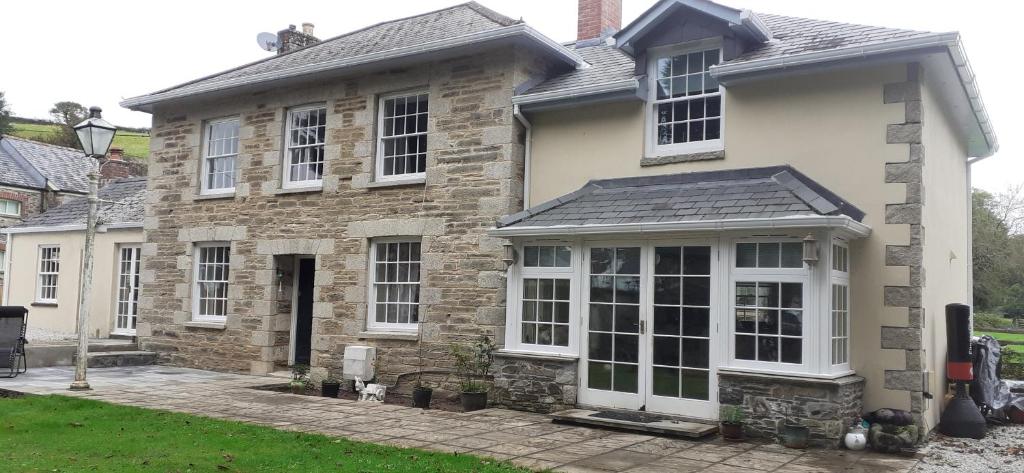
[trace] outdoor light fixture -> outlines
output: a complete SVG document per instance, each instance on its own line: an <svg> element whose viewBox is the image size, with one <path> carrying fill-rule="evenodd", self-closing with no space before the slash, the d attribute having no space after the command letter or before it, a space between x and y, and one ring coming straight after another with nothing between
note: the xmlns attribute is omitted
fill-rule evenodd
<svg viewBox="0 0 1024 473"><path fill-rule="evenodd" d="M505 266L505 269L508 270L516 261L516 253L514 245L510 241L506 241L503 245L504 254L502 260Z"/></svg>
<svg viewBox="0 0 1024 473"><path fill-rule="evenodd" d="M101 108L93 106L89 109L90 117L73 127L77 135L84 152L87 156L94 157L102 157L106 155L116 132L116 128L101 117Z"/></svg>
<svg viewBox="0 0 1024 473"><path fill-rule="evenodd" d="M91 167L88 174L89 190L87 198L88 206L87 221L85 229L85 245L83 253L83 266L79 294L79 306L77 323L78 343L74 380L70 386L70 390L89 390L90 386L86 378L88 358L88 328L93 274L94 246L97 220L99 167L109 148L116 133L116 127L102 119L100 107L90 107L90 117L73 127L87 158L96 158L97 164Z"/></svg>
<svg viewBox="0 0 1024 473"><path fill-rule="evenodd" d="M819 259L818 252L818 246L817 241L812 232L803 238L802 243L803 255L802 260L809 265L812 266L817 263Z"/></svg>

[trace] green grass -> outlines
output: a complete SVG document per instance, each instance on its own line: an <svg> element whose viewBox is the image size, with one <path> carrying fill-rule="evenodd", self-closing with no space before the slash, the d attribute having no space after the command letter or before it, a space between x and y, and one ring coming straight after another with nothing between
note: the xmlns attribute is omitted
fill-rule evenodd
<svg viewBox="0 0 1024 473"><path fill-rule="evenodd" d="M1024 343L1024 334L990 331L976 331L974 335L980 336L985 335L989 335L997 340L1002 341L1018 343Z"/></svg>
<svg viewBox="0 0 1024 473"><path fill-rule="evenodd" d="M265 427L176 413L109 404L95 401L57 396L42 396L0 400L0 472L296 472L500 472L527 471L507 464L471 456L439 453L361 443L319 435L280 431Z"/></svg>
<svg viewBox="0 0 1024 473"><path fill-rule="evenodd" d="M149 135L142 133L122 131L118 131L111 146L124 149L125 155L130 156L144 158L149 156ZM12 123L13 129L12 135L23 138L33 140L42 140L57 133L57 125L22 123Z"/></svg>

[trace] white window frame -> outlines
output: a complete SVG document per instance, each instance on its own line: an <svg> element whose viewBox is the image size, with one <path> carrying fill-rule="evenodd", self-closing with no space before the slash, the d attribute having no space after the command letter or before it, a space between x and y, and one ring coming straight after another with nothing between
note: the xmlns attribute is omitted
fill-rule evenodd
<svg viewBox="0 0 1024 473"><path fill-rule="evenodd" d="M575 356L579 355L580 317L580 294L582 262L581 247L573 242L562 240L527 240L516 244L517 260L509 269L507 295L505 350L544 354L557 354ZM529 344L522 342L522 323L523 291L525 279L563 279L570 282L568 334L568 346ZM571 252L569 267L525 267L525 250L526 246L568 246Z"/></svg>
<svg viewBox="0 0 1024 473"><path fill-rule="evenodd" d="M850 286L850 269L849 246L847 242L838 238L834 238L829 249L829 258L828 265L830 276L828 299L829 315L828 319L829 347L828 353L829 359L828 363L833 371L849 371L851 364L850 360L852 356L852 302ZM835 295L834 286L841 286L845 288L845 296L846 306L838 309L845 312L845 337L836 337L835 325L836 308L834 299ZM846 342L845 362L835 363L833 343L838 338L844 338ZM844 254L843 258L846 267L841 269L836 268L837 249Z"/></svg>
<svg viewBox="0 0 1024 473"><path fill-rule="evenodd" d="M205 134L201 151L202 155L202 167L200 189L201 195L207 195L230 194L235 192L238 177L238 155L240 143L239 140L240 118L237 116L208 120L204 128ZM213 126L232 122L236 124L236 133L233 138L235 142L235 152L215 155L210 155L210 147L213 137ZM209 188L209 178L212 170L211 165L211 161L218 159L225 159L230 157L233 161L231 186L222 188Z"/></svg>
<svg viewBox="0 0 1024 473"><path fill-rule="evenodd" d="M391 332L416 332L424 317L423 306L420 301L422 297L423 285L423 243L421 237L386 237L371 239L369 246L370 255L368 259L369 265L367 285L368 289L366 328L370 331ZM419 275L416 284L418 288L416 301L418 322L406 323L376 322L377 288L376 280L377 274L377 245L390 243L420 243ZM390 284L402 284L397 282L386 282Z"/></svg>
<svg viewBox="0 0 1024 473"><path fill-rule="evenodd" d="M719 49L719 64L723 63L723 42L721 38L710 38L710 39L663 47L650 49L648 53L647 68L648 95L646 104L645 135L645 155L649 157L658 157L717 151L724 150L726 116L725 115L725 96L724 89L720 83L718 92L688 96L682 100L689 100L714 96L720 96L719 135L717 139L662 145L658 145L657 134L658 129L657 112L657 107L659 103L672 100L663 99L660 102L657 98L657 64L659 59L712 49Z"/></svg>
<svg viewBox="0 0 1024 473"><path fill-rule="evenodd" d="M728 331L725 338L728 349L728 367L752 369L760 371L780 373L810 373L814 368L813 359L819 355L817 346L812 341L818 333L817 319L823 318L813 298L813 271L804 263L801 268L737 268L737 243L768 243L799 242L799 238L763 237L765 238L745 238L726 240L729 251L729 285L728 290L729 298L727 302ZM801 364L738 359L735 352L736 348L736 284L743 282L786 283L802 283L802 309L803 315L801 341Z"/></svg>
<svg viewBox="0 0 1024 473"><path fill-rule="evenodd" d="M430 111L430 104L431 100L429 91L424 89L381 95L378 99L377 110L377 134L375 160L375 181L383 182L417 180L425 178L426 171L415 173L406 173L394 175L384 175L384 139L393 139L417 136L427 136L429 147ZM417 133L396 135L384 137L385 114L385 104L387 100L405 97L416 97L424 94L427 98L427 129ZM429 152L427 152L427 158L429 161Z"/></svg>
<svg viewBox="0 0 1024 473"><path fill-rule="evenodd" d="M285 115L285 122L284 150L281 162L282 166L282 189L308 188L322 188L324 176L327 170L327 155L326 151L327 131L327 106L324 102L314 104L298 106L287 109ZM323 142L314 144L294 145L291 142L293 115L297 113L314 111L322 109L325 111L324 118L325 133ZM291 160L291 150L303 148L313 148L322 147L323 167L320 179L290 180Z"/></svg>
<svg viewBox="0 0 1024 473"><path fill-rule="evenodd" d="M6 266L6 250L4 249L0 249L0 275L4 274Z"/></svg>
<svg viewBox="0 0 1024 473"><path fill-rule="evenodd" d="M59 294L60 264L61 248L59 245L39 245L38 252L36 287L36 302L45 303L57 303L57 298ZM44 286L53 288L53 297L48 298L43 296L44 283L43 282L44 276L53 276L53 284ZM44 271L44 264L49 261L54 265L53 270ZM44 254L47 250L56 250L56 256L54 257L51 251L50 258L46 258Z"/></svg>
<svg viewBox="0 0 1024 473"><path fill-rule="evenodd" d="M17 217L21 217L22 206L22 202L17 200L11 199L0 199L0 216ZM13 213L7 209L13 205L14 209Z"/></svg>
<svg viewBox="0 0 1024 473"><path fill-rule="evenodd" d="M227 316L231 311L231 299L230 295L231 287L231 262L232 248L230 242L202 242L194 244L193 253L192 302L192 308L191 321L202 322L225 323ZM203 249L208 249L211 248L227 248L228 263L228 274L225 281L203 280L199 279L200 274L201 254ZM204 282L223 282L225 285L225 315L221 316L209 315L200 314L200 292L199 285Z"/></svg>

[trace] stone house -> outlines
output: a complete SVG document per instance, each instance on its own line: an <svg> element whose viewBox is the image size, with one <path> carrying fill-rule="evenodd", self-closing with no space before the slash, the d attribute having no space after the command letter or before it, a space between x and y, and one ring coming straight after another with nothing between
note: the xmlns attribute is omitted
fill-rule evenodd
<svg viewBox="0 0 1024 473"><path fill-rule="evenodd" d="M317 377L340 369L345 346L376 346L380 374L391 381L418 368L415 340L422 336L428 369L447 369L447 347L487 333L499 341L492 398L496 404L546 412L575 406L655 412L713 421L726 404L744 409L751 434L772 435L785 420L807 424L818 442L834 442L859 412L888 406L910 410L925 430L935 426L945 392L943 304L970 301L969 163L994 153L998 145L957 35L890 29L756 13L701 0L661 0L623 29L618 0L580 0L577 42L559 45L528 26L472 2L373 26L121 103L154 114L139 335L142 345L172 364L264 374L309 361Z"/></svg>

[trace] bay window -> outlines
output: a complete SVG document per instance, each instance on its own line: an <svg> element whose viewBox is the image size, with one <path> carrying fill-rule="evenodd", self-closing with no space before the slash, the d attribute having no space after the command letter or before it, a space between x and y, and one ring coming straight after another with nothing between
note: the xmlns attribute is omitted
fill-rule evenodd
<svg viewBox="0 0 1024 473"><path fill-rule="evenodd" d="M519 277L510 280L509 312L511 317L507 332L507 348L527 351L560 353L569 353L576 331L575 302L576 289L573 279L573 264L574 252L572 246L558 242L527 243L519 248L520 260L513 270Z"/></svg>
<svg viewBox="0 0 1024 473"><path fill-rule="evenodd" d="M850 331L849 260L849 251L847 246L838 240L832 243L831 260L831 300L830 304L831 358L831 366L836 367L849 367Z"/></svg>

